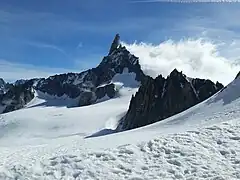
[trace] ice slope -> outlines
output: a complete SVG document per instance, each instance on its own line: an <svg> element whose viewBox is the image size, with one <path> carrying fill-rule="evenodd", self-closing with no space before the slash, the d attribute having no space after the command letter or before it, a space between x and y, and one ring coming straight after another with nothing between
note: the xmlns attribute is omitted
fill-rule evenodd
<svg viewBox="0 0 240 180"><path fill-rule="evenodd" d="M73 103L75 100L68 100L64 101L59 98L43 98L43 95L37 96L28 104L26 108L6 114L2 114L0 117L0 145L8 145L10 140L12 145L21 144L28 144L44 142L46 140L76 135L83 138L97 132L102 129L115 129L119 118L126 112L132 93L136 92L137 89L123 88L119 92L119 97L89 106L82 107L68 108L65 106L66 102Z"/></svg>
<svg viewBox="0 0 240 180"><path fill-rule="evenodd" d="M87 107L69 109L62 107L49 107L37 106L24 109L7 114L1 115L0 162L0 179L240 179L240 80L236 79L222 91L205 101L184 112L160 122L134 130L106 135L93 138L84 137L113 128L117 118L126 112L132 90L123 88L122 95L118 98L103 102Z"/></svg>

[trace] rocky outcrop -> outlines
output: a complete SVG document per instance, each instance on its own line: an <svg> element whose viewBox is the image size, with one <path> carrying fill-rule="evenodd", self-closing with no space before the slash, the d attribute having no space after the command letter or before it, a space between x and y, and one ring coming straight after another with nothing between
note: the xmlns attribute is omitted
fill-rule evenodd
<svg viewBox="0 0 240 180"><path fill-rule="evenodd" d="M193 79L191 83L192 83L193 86L196 91L197 95L200 100L200 101L204 100L208 98L214 94L218 91L223 88L223 85L217 81L215 85L212 81L208 80L202 79L195 78L197 79Z"/></svg>
<svg viewBox="0 0 240 180"><path fill-rule="evenodd" d="M96 98L94 93L91 91L85 91L81 93L79 97L79 102L78 106L85 106L90 105L95 102Z"/></svg>
<svg viewBox="0 0 240 180"><path fill-rule="evenodd" d="M154 79L149 77L143 82L135 96L132 97L128 111L126 115L121 120L117 130L127 130L136 128L144 126L164 119L181 112L187 109L208 98L212 95L224 87L221 83L214 84L211 80L197 79L193 79L189 80L185 75L175 69L171 73L166 79L163 77L161 75Z"/></svg>
<svg viewBox="0 0 240 180"><path fill-rule="evenodd" d="M112 83L110 84L109 84L105 86L97 88L96 93L97 99L100 99L107 95L110 99L111 98L115 97L116 93L115 89L115 85Z"/></svg>
<svg viewBox="0 0 240 180"><path fill-rule="evenodd" d="M34 92L32 88L34 81L35 80L29 80L24 83L16 85L14 84L9 85L8 90L6 93L0 95L1 108L1 112L0 113L5 113L20 109L22 108L29 102L34 98Z"/></svg>
<svg viewBox="0 0 240 180"><path fill-rule="evenodd" d="M1 77L0 79L0 94L4 94L5 90L6 92L7 86L6 88L7 84Z"/></svg>

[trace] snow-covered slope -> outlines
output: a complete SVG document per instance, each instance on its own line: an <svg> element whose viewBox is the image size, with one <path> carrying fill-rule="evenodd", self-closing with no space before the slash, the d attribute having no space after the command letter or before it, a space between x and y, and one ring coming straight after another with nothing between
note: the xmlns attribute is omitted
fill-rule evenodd
<svg viewBox="0 0 240 180"><path fill-rule="evenodd" d="M130 98L132 93L136 92L137 89L121 88L119 92L119 97L89 106L72 108L67 108L67 101L70 105L75 102L71 99L64 99L64 97L60 98L36 93L36 97L23 109L9 113L0 116L0 145L8 145L10 140L12 145L18 144L33 143L37 142L38 143L47 139L50 139L64 137L75 135L82 137L88 136L104 128L115 129L114 125L117 125L117 121L127 109Z"/></svg>
<svg viewBox="0 0 240 180"><path fill-rule="evenodd" d="M27 108L1 115L0 135L0 179L240 179L240 173L240 80L236 79L224 89L209 99L193 107L182 113L157 123L144 127L119 133L108 134L115 128L117 119L124 115L128 107L130 98L137 89L122 88L120 97L86 107L71 108L38 106L38 99ZM88 137L92 135L99 136L94 138Z"/></svg>

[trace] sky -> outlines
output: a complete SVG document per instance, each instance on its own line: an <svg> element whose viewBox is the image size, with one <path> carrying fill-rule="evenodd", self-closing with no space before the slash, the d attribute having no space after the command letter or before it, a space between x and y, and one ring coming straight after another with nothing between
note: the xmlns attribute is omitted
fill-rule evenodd
<svg viewBox="0 0 240 180"><path fill-rule="evenodd" d="M240 48L240 10L240 4L236 3L180 3L146 0L142 1L126 0L28 0L21 1L16 0L0 0L0 76L8 81L25 78L44 77L58 73L73 72L79 72L96 66L106 54L116 33L120 34L122 43L133 53L140 58L140 63L147 74L154 76L161 74L167 76L173 68L178 68L189 76L207 78L228 84L239 70Z"/></svg>

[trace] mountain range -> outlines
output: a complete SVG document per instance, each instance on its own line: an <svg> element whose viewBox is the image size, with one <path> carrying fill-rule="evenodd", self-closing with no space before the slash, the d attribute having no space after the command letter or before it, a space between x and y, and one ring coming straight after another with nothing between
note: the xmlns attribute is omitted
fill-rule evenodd
<svg viewBox="0 0 240 180"><path fill-rule="evenodd" d="M143 72L139 62L139 58L129 52L120 42L120 37L117 33L112 43L108 53L97 67L78 73L70 73L51 76L47 78L36 78L28 80L19 80L12 84L6 83L1 78L0 85L0 105L1 103L0 113L5 113L24 108L26 104L30 102L35 96L37 91L51 96L60 98L66 96L71 99L74 99L76 103L68 107L77 107L90 105L96 103L101 100L114 98L118 97L118 90L122 87L140 87L135 96L132 97L129 108L125 116L121 118L120 122L117 128L119 131L132 129L150 124L162 120L185 110L205 100L223 88L223 86L220 82L215 83L209 80L194 78L190 78L175 69L171 72L169 76L165 78L161 75L154 79ZM118 83L113 80L118 79Z"/></svg>

